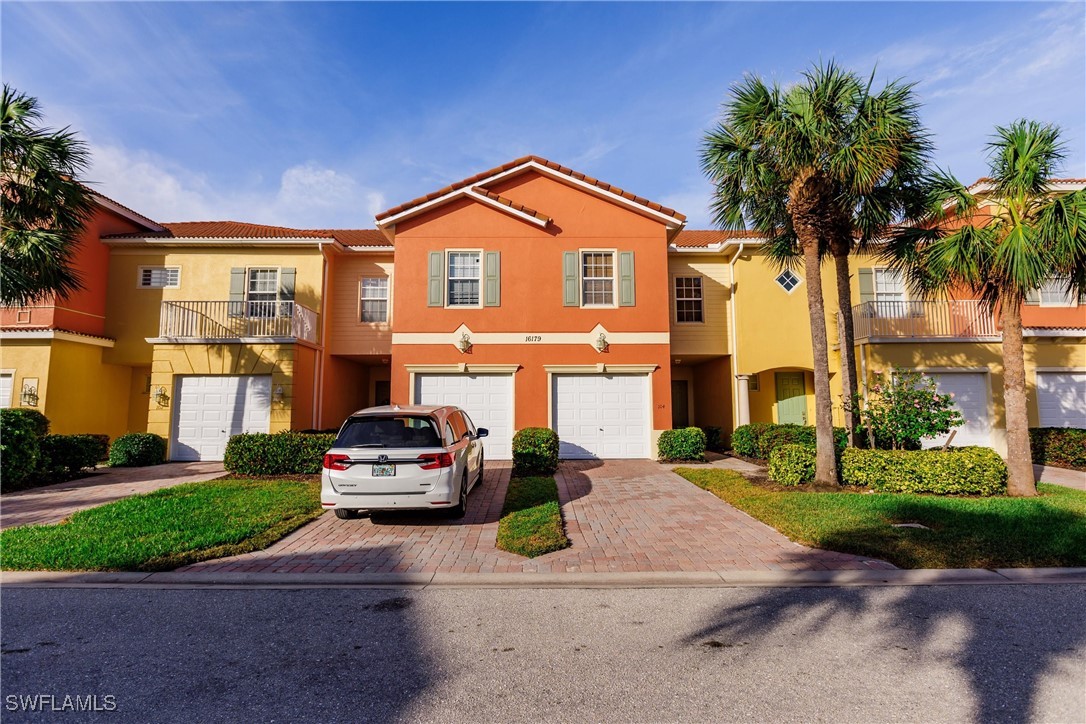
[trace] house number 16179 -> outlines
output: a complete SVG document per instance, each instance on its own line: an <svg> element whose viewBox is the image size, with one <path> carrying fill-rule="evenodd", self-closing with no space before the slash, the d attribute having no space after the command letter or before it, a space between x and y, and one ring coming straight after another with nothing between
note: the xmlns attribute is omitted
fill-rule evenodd
<svg viewBox="0 0 1086 724"><path fill-rule="evenodd" d="M525 340L527 342L542 342L542 335L526 335Z"/></svg>

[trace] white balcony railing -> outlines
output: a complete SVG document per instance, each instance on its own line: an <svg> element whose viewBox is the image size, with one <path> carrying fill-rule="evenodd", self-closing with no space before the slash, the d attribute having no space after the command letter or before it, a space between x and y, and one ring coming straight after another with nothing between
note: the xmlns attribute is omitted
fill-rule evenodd
<svg viewBox="0 0 1086 724"><path fill-rule="evenodd" d="M291 338L313 342L317 342L317 314L313 310L291 301L163 301L161 305L160 324L160 337L166 338L222 340L244 338Z"/></svg>
<svg viewBox="0 0 1086 724"><path fill-rule="evenodd" d="M853 307L854 335L857 340L876 338L934 338L955 339L998 338L1000 334L991 311L982 302L974 300L942 300L938 301L884 301L866 302Z"/></svg>

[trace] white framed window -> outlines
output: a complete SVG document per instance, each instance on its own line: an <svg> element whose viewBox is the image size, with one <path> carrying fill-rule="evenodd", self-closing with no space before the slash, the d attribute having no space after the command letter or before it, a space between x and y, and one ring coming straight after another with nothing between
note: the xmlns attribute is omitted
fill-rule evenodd
<svg viewBox="0 0 1086 724"><path fill-rule="evenodd" d="M1068 278L1056 277L1051 277L1038 289L1039 304L1043 307L1070 307L1077 306L1076 295L1068 290Z"/></svg>
<svg viewBox="0 0 1086 724"><path fill-rule="evenodd" d="M701 276L684 276L675 278L675 299L676 323L704 323L703 291L703 281Z"/></svg>
<svg viewBox="0 0 1086 724"><path fill-rule="evenodd" d="M389 299L389 277L363 277L360 284L361 322L368 323L388 323Z"/></svg>
<svg viewBox="0 0 1086 724"><path fill-rule="evenodd" d="M798 287L802 280L791 270L786 269L777 276L775 280L777 284L790 294Z"/></svg>
<svg viewBox="0 0 1086 724"><path fill-rule="evenodd" d="M276 317L278 309L279 268L250 268L247 272L247 280L246 299L249 317Z"/></svg>
<svg viewBox="0 0 1086 724"><path fill-rule="evenodd" d="M140 266L138 270L137 284L139 288L162 288L175 289L180 287L180 274L181 268L177 266L160 267Z"/></svg>
<svg viewBox="0 0 1086 724"><path fill-rule="evenodd" d="M754 392L760 391L760 378L759 374L755 373L755 374L750 375L748 382L748 390Z"/></svg>
<svg viewBox="0 0 1086 724"><path fill-rule="evenodd" d="M880 302L906 302L906 297L904 279L899 271L886 268L875 268L873 272L875 301Z"/></svg>
<svg viewBox="0 0 1086 724"><path fill-rule="evenodd" d="M480 289L481 285L481 251L449 251L447 255L447 262L446 307L481 307Z"/></svg>
<svg viewBox="0 0 1086 724"><path fill-rule="evenodd" d="M14 382L14 369L0 370L0 408L9 408L13 406Z"/></svg>
<svg viewBox="0 0 1086 724"><path fill-rule="evenodd" d="M611 251L590 250L581 252L581 274L582 306L589 307L615 307L615 292L616 280L615 253Z"/></svg>

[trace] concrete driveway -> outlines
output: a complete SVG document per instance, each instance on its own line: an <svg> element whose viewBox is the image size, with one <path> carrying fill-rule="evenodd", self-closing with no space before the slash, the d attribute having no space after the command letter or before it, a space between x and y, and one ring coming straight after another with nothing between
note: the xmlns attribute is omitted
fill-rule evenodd
<svg viewBox="0 0 1086 724"><path fill-rule="evenodd" d="M723 570L817 570L891 568L890 564L850 555L816 550L801 546L683 479L655 462L640 460L563 462L556 476L571 548L530 560L500 551L495 546L498 522L510 475L510 463L489 462L484 482L471 493L467 517L454 522L431 514L389 513L358 520L340 520L330 513L266 549L250 554L195 564L180 570L227 572L355 573L417 572L478 573L542 572L549 573L718 571Z"/></svg>
<svg viewBox="0 0 1086 724"><path fill-rule="evenodd" d="M184 462L132 468L108 468L82 479L0 495L0 528L31 524L47 524L59 522L78 510L105 504L129 496L183 483L210 480L226 474L221 462Z"/></svg>

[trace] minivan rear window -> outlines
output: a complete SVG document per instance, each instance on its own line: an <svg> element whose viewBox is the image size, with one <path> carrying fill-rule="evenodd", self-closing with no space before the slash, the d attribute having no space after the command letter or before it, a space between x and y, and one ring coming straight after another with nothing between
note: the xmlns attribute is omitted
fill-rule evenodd
<svg viewBox="0 0 1086 724"><path fill-rule="evenodd" d="M375 448L399 448L442 447L436 424L431 418L423 416L390 416L369 416L349 418L340 431L334 446L338 448L366 447Z"/></svg>

